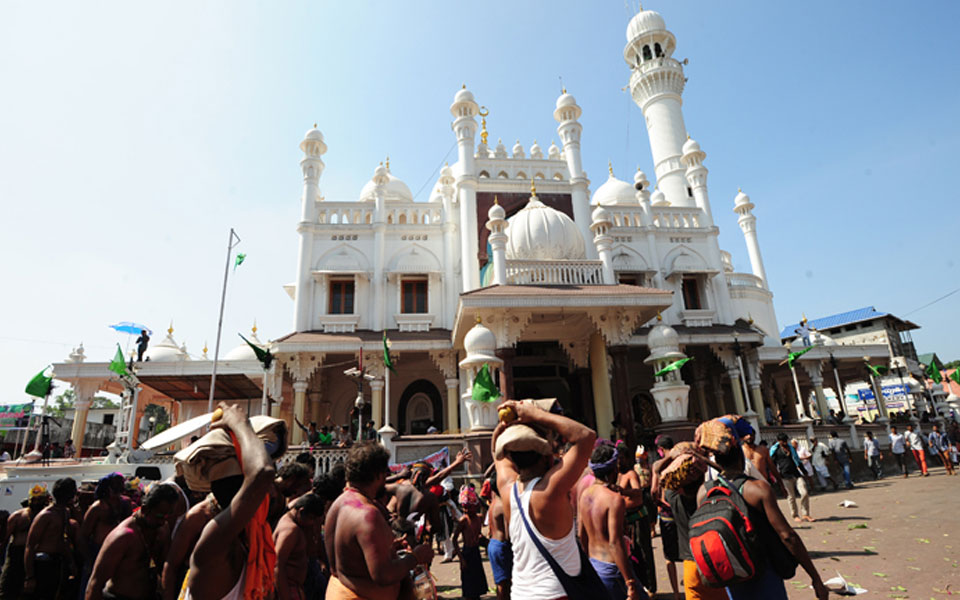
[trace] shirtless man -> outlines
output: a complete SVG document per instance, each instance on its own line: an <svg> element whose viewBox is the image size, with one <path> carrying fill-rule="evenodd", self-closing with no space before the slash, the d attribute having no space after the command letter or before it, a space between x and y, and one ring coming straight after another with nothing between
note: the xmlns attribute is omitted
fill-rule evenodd
<svg viewBox="0 0 960 600"><path fill-rule="evenodd" d="M346 460L347 487L330 508L326 518L324 539L332 576L329 582L326 596L327 600L392 600L398 597L402 583L408 579L409 572L419 564L430 565L434 552L429 544L417 545L410 553L399 556L395 548L393 533L386 517L376 499L385 486L388 473L389 452L376 442L365 442L352 446Z"/></svg>
<svg viewBox="0 0 960 600"><path fill-rule="evenodd" d="M636 600L646 597L635 578L629 562L623 534L624 529L625 499L616 491L618 454L614 445L608 442L595 447L590 459L590 467L596 479L591 486L584 491L580 498L578 532L582 547L586 549L591 562L606 588L611 600Z"/></svg>
<svg viewBox="0 0 960 600"><path fill-rule="evenodd" d="M464 447L458 453L452 462L446 467L436 472L427 463L418 463L412 468L409 481L403 481L387 485L386 492L394 498L388 503L388 508L402 519L406 519L413 514L426 515L432 532L440 532L442 527L439 500L429 489L434 486L438 485L458 467L472 458L472 454Z"/></svg>
<svg viewBox="0 0 960 600"><path fill-rule="evenodd" d="M144 498L140 510L124 520L108 534L99 553L86 590L85 600L152 600L156 595L157 586L155 570L151 568L151 563L160 564L168 543L169 531L168 517L176 511L176 506L181 497L180 492L168 485L154 485Z"/></svg>
<svg viewBox="0 0 960 600"><path fill-rule="evenodd" d="M587 465L596 435L592 430L575 420L548 412L526 402L505 401L499 410L510 409L517 417L509 426L500 421L494 431L491 442L496 467L498 486L507 499L504 503L505 517L515 559L510 591L515 598L560 598L568 595L553 570L534 545L520 515L515 513L523 510L531 529L549 539L559 566L567 575L576 576L580 574L580 557L573 528L574 512L568 497ZM565 442L572 444L559 461L555 460L552 444L532 427L553 432Z"/></svg>
<svg viewBox="0 0 960 600"><path fill-rule="evenodd" d="M307 493L296 499L290 510L281 517L274 533L274 542L277 556L276 573L277 600L305 600L304 586L308 569L308 542L312 536L317 525L323 517L325 503L320 497L312 493Z"/></svg>
<svg viewBox="0 0 960 600"><path fill-rule="evenodd" d="M242 458L242 484L220 513L204 527L190 560L190 570L185 599L213 600L239 597L244 591L248 550L245 530L256 515L262 502L274 484L275 471L263 441L258 438L244 412L235 405L229 406L221 401L222 418L214 423L212 427L221 427L233 433L236 438Z"/></svg>
<svg viewBox="0 0 960 600"><path fill-rule="evenodd" d="M774 480L780 486L780 475L775 464L770 456L769 452L755 443L755 433L750 433L742 436L742 448L745 458L751 462L762 479L772 484Z"/></svg>
<svg viewBox="0 0 960 600"><path fill-rule="evenodd" d="M47 507L39 513L33 522L28 533L24 556L25 578L24 590L26 595L33 594L39 599L52 599L70 591L76 592L76 582L74 578L71 591L71 578L76 575L75 550L78 540L78 527L76 521L70 518L71 507L77 492L76 482L70 478L63 478L56 481L53 488L54 504Z"/></svg>
<svg viewBox="0 0 960 600"><path fill-rule="evenodd" d="M625 498L625 534L630 538L632 545L632 557L640 567L641 582L649 592L655 593L657 589L657 582L652 544L652 529L657 517L650 506L645 507L646 491L642 485L639 473L633 468L635 460L630 454L629 448L622 444L617 447L618 451L618 471L617 484L620 494ZM660 450L673 445L672 439L667 436L661 436L658 442ZM651 476L651 487L657 484L656 476ZM668 569L668 575L673 574L672 583L676 581L675 572Z"/></svg>
<svg viewBox="0 0 960 600"><path fill-rule="evenodd" d="M203 529L220 511L219 505L214 495L210 494L207 498L194 506L187 512L173 536L163 566L161 584L163 600L176 600L179 596L191 554Z"/></svg>
<svg viewBox="0 0 960 600"><path fill-rule="evenodd" d="M480 502L476 492L469 485L463 485L459 495L459 502L463 510L463 514L456 524L452 534L452 540L455 555L459 560L460 565L461 593L464 600L477 600L488 591L488 587L479 548L483 521L478 513ZM458 544L462 535L463 547Z"/></svg>
<svg viewBox="0 0 960 600"><path fill-rule="evenodd" d="M488 541L487 553L497 591L497 600L510 600L510 592L513 557L504 515L504 506L497 483L496 472L494 471L490 478L492 492L490 505L488 511Z"/></svg>
<svg viewBox="0 0 960 600"><path fill-rule="evenodd" d="M24 583L24 553L29 529L37 515L49 504L51 497L45 488L37 484L29 492L28 503L26 507L16 511L10 516L7 522L8 543L5 562L0 580L0 600L18 600L22 595Z"/></svg>
<svg viewBox="0 0 960 600"><path fill-rule="evenodd" d="M124 488L124 476L119 473L113 473L103 477L98 481L94 495L96 499L87 510L83 518L80 530L80 543L79 551L83 558L83 570L80 583L81 589L85 590L99 551L108 534L117 526L123 518L122 513L126 506L122 499Z"/></svg>

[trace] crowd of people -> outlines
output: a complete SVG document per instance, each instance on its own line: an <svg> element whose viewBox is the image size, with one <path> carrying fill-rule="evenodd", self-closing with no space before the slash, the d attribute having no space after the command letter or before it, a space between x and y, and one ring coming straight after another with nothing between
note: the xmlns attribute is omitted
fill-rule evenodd
<svg viewBox="0 0 960 600"><path fill-rule="evenodd" d="M792 519L811 522L808 497L815 484L850 485L851 448L834 433L829 440L789 440L784 434L768 449L747 420L731 415L701 423L692 442L678 442L661 434L649 449L601 439L588 426L530 402L505 401L490 443L493 460L480 478L455 487L452 475L474 458L466 448L438 467L422 461L392 470L389 452L375 440L352 441L345 462L317 476L314 456L307 451L284 463L287 433L282 421L265 417L248 418L238 407L223 405L211 431L177 454L177 477L144 487L140 481L115 472L79 488L72 478L58 480L50 491L37 484L20 510L0 520L4 560L0 583L0 599L76 600L271 600L369 600L437 598L430 569L436 558L459 565L462 598L479 599L493 586L499 599L638 600L657 592L657 568L664 568L674 599L786 600L785 581L803 568L818 599L828 594L802 542L777 504L778 493L787 495ZM890 428L891 453L928 448L949 465L957 457L948 432L915 433L910 426L905 436ZM882 476L880 447L868 432L863 455L876 476ZM651 540L659 529L663 558L655 559ZM488 558L493 581L488 583L482 555Z"/></svg>

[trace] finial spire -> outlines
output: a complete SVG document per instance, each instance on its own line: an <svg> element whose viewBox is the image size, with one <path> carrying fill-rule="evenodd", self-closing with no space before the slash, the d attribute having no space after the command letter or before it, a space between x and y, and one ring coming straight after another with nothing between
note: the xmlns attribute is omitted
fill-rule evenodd
<svg viewBox="0 0 960 600"><path fill-rule="evenodd" d="M390 158L388 154L386 157L385 164L385 166L388 171L390 170Z"/></svg>
<svg viewBox="0 0 960 600"><path fill-rule="evenodd" d="M466 89L465 82L464 84L463 82L461 90L462 89Z"/></svg>
<svg viewBox="0 0 960 600"><path fill-rule="evenodd" d="M531 180L531 197L536 199L537 195L535 181L532 177Z"/></svg>
<svg viewBox="0 0 960 600"><path fill-rule="evenodd" d="M612 161L608 160L608 168L609 174L612 178L614 175L614 173L612 167Z"/></svg>
<svg viewBox="0 0 960 600"><path fill-rule="evenodd" d="M258 328L257 327L256 319L254 319L253 325L251 329L251 331L255 336Z"/></svg>
<svg viewBox="0 0 960 600"><path fill-rule="evenodd" d="M485 117L489 115L489 110L485 106L481 106L479 113L478 113L481 117L481 133L480 135L482 144L485 145L487 144L488 133L486 127L486 122Z"/></svg>
<svg viewBox="0 0 960 600"><path fill-rule="evenodd" d="M174 330L172 322L172 319L167 330L168 334L172 336L172 334Z"/></svg>
<svg viewBox="0 0 960 600"><path fill-rule="evenodd" d="M317 128L317 124L318 123L314 122L313 127L315 129Z"/></svg>
<svg viewBox="0 0 960 600"><path fill-rule="evenodd" d="M498 196L496 195L495 194L494 205L499 205Z"/></svg>
<svg viewBox="0 0 960 600"><path fill-rule="evenodd" d="M658 322L662 322L662 313L659 311L658 310L657 316L657 320Z"/></svg>
<svg viewBox="0 0 960 600"><path fill-rule="evenodd" d="M477 315L475 321L478 325L482 323L482 320L480 315Z"/></svg>

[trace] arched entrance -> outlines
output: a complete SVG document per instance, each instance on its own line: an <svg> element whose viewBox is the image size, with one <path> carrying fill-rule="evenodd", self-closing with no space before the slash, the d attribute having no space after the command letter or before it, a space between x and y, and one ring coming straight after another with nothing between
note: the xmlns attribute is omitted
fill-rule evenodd
<svg viewBox="0 0 960 600"><path fill-rule="evenodd" d="M443 429L443 406L442 397L436 386L428 380L422 379L413 382L406 388L401 396L398 407L398 421L397 426L400 434L424 434L432 424L439 429Z"/></svg>
<svg viewBox="0 0 960 600"><path fill-rule="evenodd" d="M513 399L540 398L557 398L565 414L591 427L596 427L592 391L588 369L572 369L569 358L562 350L559 343L552 342L519 342L516 347L516 354L512 361L513 391Z"/></svg>

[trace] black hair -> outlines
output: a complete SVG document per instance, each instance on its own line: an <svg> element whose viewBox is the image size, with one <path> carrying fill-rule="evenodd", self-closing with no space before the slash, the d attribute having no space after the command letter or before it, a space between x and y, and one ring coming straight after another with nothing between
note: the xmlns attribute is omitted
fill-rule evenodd
<svg viewBox="0 0 960 600"><path fill-rule="evenodd" d="M304 465L310 470L315 470L316 464L314 457L308 452L302 452L296 456L295 461L296 463Z"/></svg>
<svg viewBox="0 0 960 600"><path fill-rule="evenodd" d="M53 487L53 496L57 504L65 504L71 500L76 496L77 488L76 481L71 478L61 478L56 481Z"/></svg>
<svg viewBox="0 0 960 600"><path fill-rule="evenodd" d="M673 448L675 444L673 438L667 435L660 435L656 441L656 445L661 448L669 450Z"/></svg>
<svg viewBox="0 0 960 600"><path fill-rule="evenodd" d="M346 482L359 484L368 484L387 471L390 458L390 452L379 443L370 441L352 446L347 456L345 467Z"/></svg>
<svg viewBox="0 0 960 600"><path fill-rule="evenodd" d="M733 445L725 454L715 454L714 457L715 461L721 468L735 470L737 469L742 470L744 463L744 457L742 449L739 445Z"/></svg>
<svg viewBox="0 0 960 600"><path fill-rule="evenodd" d="M830 437L833 438L838 438L838 433L835 431L830 431Z"/></svg>
<svg viewBox="0 0 960 600"><path fill-rule="evenodd" d="M123 492L124 486L124 476L120 473L116 472L105 476L102 480L97 483L94 494L96 499L101 499L107 497L111 491L120 494Z"/></svg>
<svg viewBox="0 0 960 600"><path fill-rule="evenodd" d="M301 496L294 502L293 507L295 509L301 509L309 515L316 517L322 517L324 512L325 504L325 500L319 496L313 493L308 493Z"/></svg>
<svg viewBox="0 0 960 600"><path fill-rule="evenodd" d="M228 506L234 497L239 491L243 483L244 479L243 475L234 475L215 480L210 482L211 491L220 507L224 509Z"/></svg>
<svg viewBox="0 0 960 600"><path fill-rule="evenodd" d="M175 504L181 495L177 491L172 485L159 484L153 485L144 497L142 503L142 510L152 511L159 504L164 503Z"/></svg>
<svg viewBox="0 0 960 600"><path fill-rule="evenodd" d="M788 437L786 433L781 432L777 434L776 439L780 442L786 442L788 441Z"/></svg>
<svg viewBox="0 0 960 600"><path fill-rule="evenodd" d="M296 481L310 478L310 473L308 468L300 462L296 460L292 462L288 462L281 466L277 473L279 478L285 481Z"/></svg>
<svg viewBox="0 0 960 600"><path fill-rule="evenodd" d="M590 458L591 463L600 464L610 461L617 451L616 447L608 444L600 444L594 448ZM609 466L611 467L593 471L597 478L604 478L616 470L616 465Z"/></svg>
<svg viewBox="0 0 960 600"><path fill-rule="evenodd" d="M534 467L544 457L539 452L533 451L508 451L507 454L510 459L518 469L523 470Z"/></svg>
<svg viewBox="0 0 960 600"><path fill-rule="evenodd" d="M871 438L873 437L873 433L870 431L866 431L865 433L867 437Z"/></svg>

